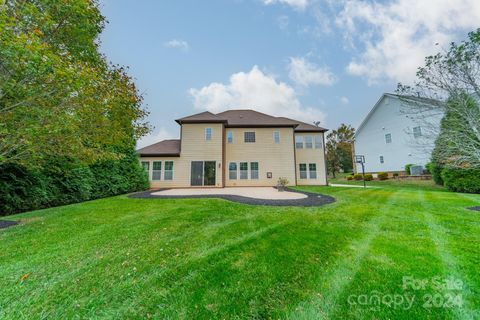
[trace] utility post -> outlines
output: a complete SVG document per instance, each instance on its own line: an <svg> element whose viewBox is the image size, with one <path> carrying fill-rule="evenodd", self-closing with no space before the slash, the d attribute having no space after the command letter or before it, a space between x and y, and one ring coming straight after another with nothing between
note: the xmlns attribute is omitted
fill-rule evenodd
<svg viewBox="0 0 480 320"><path fill-rule="evenodd" d="M365 164L365 157L362 155L355 155L355 163L357 163L361 164L362 168L362 172L364 188L366 188L365 173L364 162Z"/></svg>

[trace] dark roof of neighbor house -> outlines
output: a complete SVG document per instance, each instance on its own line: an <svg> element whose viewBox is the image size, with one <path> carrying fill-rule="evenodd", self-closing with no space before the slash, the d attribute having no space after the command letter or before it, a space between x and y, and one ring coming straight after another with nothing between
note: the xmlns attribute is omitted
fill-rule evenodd
<svg viewBox="0 0 480 320"><path fill-rule="evenodd" d="M172 139L170 140L164 140L137 150L137 153L142 156L180 156L180 139Z"/></svg>
<svg viewBox="0 0 480 320"><path fill-rule="evenodd" d="M293 127L296 132L326 132L327 129L288 118L284 117L275 117L256 111L247 109L229 110L216 114L207 111L175 120L178 124L189 123L224 123L226 127ZM180 156L180 140L165 140L137 150L137 153L143 156Z"/></svg>

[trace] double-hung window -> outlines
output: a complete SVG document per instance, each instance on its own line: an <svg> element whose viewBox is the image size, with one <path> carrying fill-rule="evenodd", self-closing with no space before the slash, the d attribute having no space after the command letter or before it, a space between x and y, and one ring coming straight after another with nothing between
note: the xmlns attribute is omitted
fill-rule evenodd
<svg viewBox="0 0 480 320"><path fill-rule="evenodd" d="M173 164L174 164L173 161L165 161L165 165L164 180L173 180L173 169L174 171Z"/></svg>
<svg viewBox="0 0 480 320"><path fill-rule="evenodd" d="M414 138L418 138L422 136L422 133L421 128L422 127L418 126L413 128L413 132Z"/></svg>
<svg viewBox="0 0 480 320"><path fill-rule="evenodd" d="M303 149L303 136L297 136L299 135L295 136L295 143L296 149Z"/></svg>
<svg viewBox="0 0 480 320"><path fill-rule="evenodd" d="M233 162L229 163L229 179L232 180L236 180L237 178L237 163Z"/></svg>
<svg viewBox="0 0 480 320"><path fill-rule="evenodd" d="M305 148L308 149L312 149L313 147L313 140L312 136L305 136Z"/></svg>
<svg viewBox="0 0 480 320"><path fill-rule="evenodd" d="M160 161L153 161L152 168L152 180L161 180L161 176L162 162Z"/></svg>
<svg viewBox="0 0 480 320"><path fill-rule="evenodd" d="M205 140L209 141L210 140L212 139L212 128L208 127L206 128L205 129Z"/></svg>
<svg viewBox="0 0 480 320"><path fill-rule="evenodd" d="M240 179L248 179L248 162L240 162Z"/></svg>
<svg viewBox="0 0 480 320"><path fill-rule="evenodd" d="M280 144L280 132L278 131L274 131L273 134L274 143L278 144L279 142Z"/></svg>
<svg viewBox="0 0 480 320"><path fill-rule="evenodd" d="M384 156L380 156L379 159L380 157L380 163L383 164L384 162Z"/></svg>
<svg viewBox="0 0 480 320"><path fill-rule="evenodd" d="M317 149L321 149L322 147L323 140L321 135L315 135L315 148Z"/></svg>
<svg viewBox="0 0 480 320"><path fill-rule="evenodd" d="M392 142L392 137L390 133L386 134L385 135L385 142L388 144Z"/></svg>
<svg viewBox="0 0 480 320"><path fill-rule="evenodd" d="M300 179L307 179L307 168L306 164L299 164L300 175Z"/></svg>
<svg viewBox="0 0 480 320"><path fill-rule="evenodd" d="M227 131L227 142L229 143L233 143L233 132L231 131Z"/></svg>
<svg viewBox="0 0 480 320"><path fill-rule="evenodd" d="M244 142L247 143L254 143L255 141L255 132L244 132Z"/></svg>
<svg viewBox="0 0 480 320"><path fill-rule="evenodd" d="M257 179L259 178L258 167L258 162L250 162L250 178L253 179Z"/></svg>
<svg viewBox="0 0 480 320"><path fill-rule="evenodd" d="M314 163L310 163L309 166L309 178L312 179L316 179L317 177L316 164Z"/></svg>

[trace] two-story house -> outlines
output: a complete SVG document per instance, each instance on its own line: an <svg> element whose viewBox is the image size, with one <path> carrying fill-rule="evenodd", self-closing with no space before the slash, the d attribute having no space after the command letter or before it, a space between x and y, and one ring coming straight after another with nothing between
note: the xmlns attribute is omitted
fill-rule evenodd
<svg viewBox="0 0 480 320"><path fill-rule="evenodd" d="M327 185L327 179L325 161L324 136L326 129L287 118L272 116L251 110L230 110L216 114L204 112L175 120L180 126L180 140L165 140L137 150L142 166L148 172L151 188L195 187L264 186L276 186L279 177L288 179L290 185Z"/></svg>
<svg viewBox="0 0 480 320"><path fill-rule="evenodd" d="M419 103L427 106L436 102L431 100L407 96L385 93L380 98L362 122L356 131L354 148L357 155L365 155L365 171L374 173L381 172L403 172L406 164L411 164L425 166L430 160L431 153L439 128L441 119L443 115L437 112L419 114L411 110L411 106ZM357 164L356 171L361 173L361 166Z"/></svg>

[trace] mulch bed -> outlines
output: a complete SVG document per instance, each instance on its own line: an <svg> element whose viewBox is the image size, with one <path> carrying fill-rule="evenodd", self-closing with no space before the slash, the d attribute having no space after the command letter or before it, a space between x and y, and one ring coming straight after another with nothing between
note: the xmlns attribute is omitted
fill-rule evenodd
<svg viewBox="0 0 480 320"><path fill-rule="evenodd" d="M292 206L309 207L320 206L337 201L333 197L316 193L313 193L295 190L287 188L287 191L299 193L307 195L307 198L290 200L277 200L259 199L233 195L226 195L222 194L216 195L189 195L175 196L155 195L151 193L163 190L168 190L164 188L165 189L152 190L135 193L128 196L131 198L146 198L169 199L207 198L219 198L235 202L252 205L281 206Z"/></svg>
<svg viewBox="0 0 480 320"><path fill-rule="evenodd" d="M10 227L11 227L18 224L18 222L16 221L0 220L0 229L4 229Z"/></svg>
<svg viewBox="0 0 480 320"><path fill-rule="evenodd" d="M480 206L473 206L475 207L471 207L467 208L467 209L475 211L480 211Z"/></svg>

